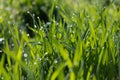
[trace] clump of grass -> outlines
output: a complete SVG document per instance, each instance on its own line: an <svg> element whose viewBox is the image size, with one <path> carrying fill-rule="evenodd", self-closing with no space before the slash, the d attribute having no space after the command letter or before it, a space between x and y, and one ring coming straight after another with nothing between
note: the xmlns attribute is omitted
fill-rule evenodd
<svg viewBox="0 0 120 80"><path fill-rule="evenodd" d="M33 31L35 35L32 39L26 31L21 31L20 29L20 25L7 23L4 19L5 18L0 18L0 28L1 32L0 37L0 45L2 42L2 47L0 46L1 55L0 64L0 79L7 80L19 80L23 79L34 80L56 80L54 79L63 80L85 80L104 80L104 79L108 80L115 79L115 80L120 78L119 50L120 42L119 44L120 35L119 37L120 30L119 25L120 27L120 16L119 18L120 11L117 10L117 6L113 3L108 6L104 7L102 7L99 5L85 3L89 5L84 7L85 6L80 5L80 3L74 2L71 0L69 1L73 2L72 7L68 1L64 3L61 1L55 2L54 0L52 6L48 14L50 21L45 23L46 22L42 21L38 18L38 22L36 23L35 21L34 26L37 28L33 28L29 27L29 29ZM61 17L57 20L55 15L53 15L53 10L57 5L58 11L58 12ZM33 18L34 20L34 16L32 16Z"/></svg>

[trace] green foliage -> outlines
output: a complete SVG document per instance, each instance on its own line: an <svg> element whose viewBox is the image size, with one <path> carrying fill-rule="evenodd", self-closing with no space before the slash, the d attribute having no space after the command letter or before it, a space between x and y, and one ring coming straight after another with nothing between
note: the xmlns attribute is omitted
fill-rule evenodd
<svg viewBox="0 0 120 80"><path fill-rule="evenodd" d="M15 5L16 0L9 0L7 1L1 1L0 11L0 69L0 80L38 80L120 80L120 40L120 16L119 6L115 3L111 1L109 5L105 6L100 3L98 5L99 0L96 0L96 3L88 2L84 2L81 0L74 0L76 1L70 0L66 1L62 0L34 0L32 3L32 0L21 0ZM26 25L22 25L21 17L21 13L29 10L34 9L34 6L40 4L44 4L44 9L47 14L49 18L49 22L44 22L39 17L36 22L35 16L31 15L34 22L34 27L29 26L29 30L33 31L35 35L32 39L25 30L21 29ZM14 14L14 12L6 12L5 8L9 8L11 11L15 10L19 13ZM53 13L55 8L57 11L57 16ZM8 17L12 15L12 18Z"/></svg>

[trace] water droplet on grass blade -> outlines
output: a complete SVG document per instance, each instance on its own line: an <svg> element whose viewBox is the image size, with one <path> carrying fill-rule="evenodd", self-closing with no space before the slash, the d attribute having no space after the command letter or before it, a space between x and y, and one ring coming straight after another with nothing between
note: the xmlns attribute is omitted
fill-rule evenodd
<svg viewBox="0 0 120 80"><path fill-rule="evenodd" d="M27 34L28 37L31 35Z"/></svg>
<svg viewBox="0 0 120 80"><path fill-rule="evenodd" d="M34 28L37 28L36 24L35 26L34 24Z"/></svg>
<svg viewBox="0 0 120 80"><path fill-rule="evenodd" d="M1 79L3 80L4 78L2 75Z"/></svg>
<svg viewBox="0 0 120 80"><path fill-rule="evenodd" d="M10 11L12 9L10 7L6 7L5 9L6 11Z"/></svg>
<svg viewBox="0 0 120 80"><path fill-rule="evenodd" d="M55 39L56 37L56 35L52 35L54 36Z"/></svg>
<svg viewBox="0 0 120 80"><path fill-rule="evenodd" d="M70 25L70 28L72 28L72 25Z"/></svg>
<svg viewBox="0 0 120 80"><path fill-rule="evenodd" d="M49 60L48 56L46 59L47 60Z"/></svg>
<svg viewBox="0 0 120 80"><path fill-rule="evenodd" d="M12 15L10 15L10 19L13 19L15 17Z"/></svg>
<svg viewBox="0 0 120 80"><path fill-rule="evenodd" d="M26 53L24 53L24 57L28 57L28 54Z"/></svg>
<svg viewBox="0 0 120 80"><path fill-rule="evenodd" d="M91 16L86 16L88 18Z"/></svg>
<svg viewBox="0 0 120 80"><path fill-rule="evenodd" d="M32 14L33 17L35 17L35 14Z"/></svg>
<svg viewBox="0 0 120 80"><path fill-rule="evenodd" d="M28 79L24 76L22 76L22 80L26 80Z"/></svg>
<svg viewBox="0 0 120 80"><path fill-rule="evenodd" d="M48 72L44 71L45 74Z"/></svg>
<svg viewBox="0 0 120 80"><path fill-rule="evenodd" d="M27 61L26 57L25 59L24 59L26 63Z"/></svg>
<svg viewBox="0 0 120 80"><path fill-rule="evenodd" d="M27 11L28 14L31 12Z"/></svg>
<svg viewBox="0 0 120 80"><path fill-rule="evenodd" d="M75 16L75 13L71 14L74 16Z"/></svg>
<svg viewBox="0 0 120 80"><path fill-rule="evenodd" d="M55 65L57 63L59 62L56 60L54 60Z"/></svg>
<svg viewBox="0 0 120 80"><path fill-rule="evenodd" d="M11 43L10 48L13 48L14 46L14 44L12 44Z"/></svg>
<svg viewBox="0 0 120 80"><path fill-rule="evenodd" d="M75 32L76 31L72 31L73 35Z"/></svg>
<svg viewBox="0 0 120 80"><path fill-rule="evenodd" d="M34 62L34 66L35 65L38 63Z"/></svg>
<svg viewBox="0 0 120 80"><path fill-rule="evenodd" d="M47 53L49 52L45 52L45 55L49 54Z"/></svg>
<svg viewBox="0 0 120 80"><path fill-rule="evenodd" d="M42 58L38 58L39 61L42 61Z"/></svg>
<svg viewBox="0 0 120 80"><path fill-rule="evenodd" d="M102 49L106 48L104 47L103 45Z"/></svg>
<svg viewBox="0 0 120 80"><path fill-rule="evenodd" d="M8 21L8 25L9 24L12 22Z"/></svg>
<svg viewBox="0 0 120 80"><path fill-rule="evenodd" d="M104 6L103 8L105 9L107 7Z"/></svg>
<svg viewBox="0 0 120 80"><path fill-rule="evenodd" d="M35 5L36 4L34 0L32 3L32 5Z"/></svg>
<svg viewBox="0 0 120 80"><path fill-rule="evenodd" d="M54 7L57 9L60 7L56 6Z"/></svg>
<svg viewBox="0 0 120 80"><path fill-rule="evenodd" d="M59 25L58 21L56 24L57 25Z"/></svg>
<svg viewBox="0 0 120 80"><path fill-rule="evenodd" d="M2 53L2 50L0 50L0 53Z"/></svg>
<svg viewBox="0 0 120 80"><path fill-rule="evenodd" d="M40 19L38 15L37 18L38 19Z"/></svg>
<svg viewBox="0 0 120 80"><path fill-rule="evenodd" d="M28 64L27 58L24 59L26 64Z"/></svg>
<svg viewBox="0 0 120 80"><path fill-rule="evenodd" d="M0 38L0 42L2 42L4 39L5 38Z"/></svg>
<svg viewBox="0 0 120 80"><path fill-rule="evenodd" d="M43 27L41 25L40 30L43 30Z"/></svg>

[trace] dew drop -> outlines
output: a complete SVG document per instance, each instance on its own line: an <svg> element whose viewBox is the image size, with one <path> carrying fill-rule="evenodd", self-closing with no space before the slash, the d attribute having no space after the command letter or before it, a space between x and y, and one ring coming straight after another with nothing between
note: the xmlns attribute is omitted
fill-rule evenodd
<svg viewBox="0 0 120 80"><path fill-rule="evenodd" d="M73 35L75 32L76 31L72 31Z"/></svg>
<svg viewBox="0 0 120 80"><path fill-rule="evenodd" d="M85 26L85 24L82 25Z"/></svg>
<svg viewBox="0 0 120 80"><path fill-rule="evenodd" d="M13 15L10 15L10 19L13 19Z"/></svg>
<svg viewBox="0 0 120 80"><path fill-rule="evenodd" d="M56 9L58 9L58 6L55 6Z"/></svg>
<svg viewBox="0 0 120 80"><path fill-rule="evenodd" d="M104 46L101 48L104 49Z"/></svg>
<svg viewBox="0 0 120 80"><path fill-rule="evenodd" d="M35 5L35 1L33 1L32 4Z"/></svg>
<svg viewBox="0 0 120 80"><path fill-rule="evenodd" d="M13 48L14 46L13 42L10 46L10 48Z"/></svg>
<svg viewBox="0 0 120 80"><path fill-rule="evenodd" d="M4 39L5 38L0 38L0 42L2 42Z"/></svg>
<svg viewBox="0 0 120 80"><path fill-rule="evenodd" d="M23 80L27 80L27 78L25 77L23 77Z"/></svg>
<svg viewBox="0 0 120 80"><path fill-rule="evenodd" d="M28 54L26 53L24 53L24 57L28 57Z"/></svg>
<svg viewBox="0 0 120 80"><path fill-rule="evenodd" d="M0 53L2 53L2 50L0 50Z"/></svg>
<svg viewBox="0 0 120 80"><path fill-rule="evenodd" d="M57 25L59 25L58 21L56 24Z"/></svg>
<svg viewBox="0 0 120 80"><path fill-rule="evenodd" d="M8 25L9 24L12 22L8 21Z"/></svg>
<svg viewBox="0 0 120 80"><path fill-rule="evenodd" d="M55 39L56 37L56 35L52 35L54 36Z"/></svg>
<svg viewBox="0 0 120 80"><path fill-rule="evenodd" d="M36 24L35 26L34 24L34 28L37 28Z"/></svg>
<svg viewBox="0 0 120 80"><path fill-rule="evenodd" d="M55 65L57 63L59 62L56 60L54 60Z"/></svg>
<svg viewBox="0 0 120 80"><path fill-rule="evenodd" d="M32 14L33 17L35 17L35 14Z"/></svg>
<svg viewBox="0 0 120 80"><path fill-rule="evenodd" d="M10 9L12 8L8 7L7 6L6 11L10 11Z"/></svg>
<svg viewBox="0 0 120 80"><path fill-rule="evenodd" d="M41 44L41 42L38 42L38 44Z"/></svg>
<svg viewBox="0 0 120 80"><path fill-rule="evenodd" d="M31 12L27 11L28 14Z"/></svg>
<svg viewBox="0 0 120 80"><path fill-rule="evenodd" d="M38 63L34 62L34 66L35 65Z"/></svg>
<svg viewBox="0 0 120 80"><path fill-rule="evenodd" d="M47 56L46 60L49 60Z"/></svg>
<svg viewBox="0 0 120 80"><path fill-rule="evenodd" d="M24 59L26 63L27 61L26 57L25 59Z"/></svg>
<svg viewBox="0 0 120 80"><path fill-rule="evenodd" d="M89 16L85 16L88 18L89 18Z"/></svg>
<svg viewBox="0 0 120 80"><path fill-rule="evenodd" d="M27 38L28 37L31 35L27 34Z"/></svg>
<svg viewBox="0 0 120 80"><path fill-rule="evenodd" d="M74 18L72 15L72 20Z"/></svg>
<svg viewBox="0 0 120 80"><path fill-rule="evenodd" d="M26 52L24 51L23 49L22 53Z"/></svg>
<svg viewBox="0 0 120 80"><path fill-rule="evenodd" d="M3 80L4 78L2 75L1 79Z"/></svg>
<svg viewBox="0 0 120 80"><path fill-rule="evenodd" d="M26 57L25 59L24 59L26 64L28 64Z"/></svg>
<svg viewBox="0 0 120 80"><path fill-rule="evenodd" d="M51 24L51 22L47 22L46 25L47 26Z"/></svg>
<svg viewBox="0 0 120 80"><path fill-rule="evenodd" d="M41 27L40 30L43 30L43 27Z"/></svg>
<svg viewBox="0 0 120 80"><path fill-rule="evenodd" d="M45 52L45 55L49 54L47 53L49 52Z"/></svg>
<svg viewBox="0 0 120 80"><path fill-rule="evenodd" d="M38 15L37 18L38 19L40 19Z"/></svg>
<svg viewBox="0 0 120 80"><path fill-rule="evenodd" d="M70 28L72 28L72 25L70 25Z"/></svg>
<svg viewBox="0 0 120 80"><path fill-rule="evenodd" d="M75 16L75 13L71 14L74 16Z"/></svg>
<svg viewBox="0 0 120 80"><path fill-rule="evenodd" d="M48 72L44 71L45 74Z"/></svg>
<svg viewBox="0 0 120 80"><path fill-rule="evenodd" d="M104 10L106 8L104 5Z"/></svg>
<svg viewBox="0 0 120 80"><path fill-rule="evenodd" d="M38 58L39 61L42 61L42 58Z"/></svg>

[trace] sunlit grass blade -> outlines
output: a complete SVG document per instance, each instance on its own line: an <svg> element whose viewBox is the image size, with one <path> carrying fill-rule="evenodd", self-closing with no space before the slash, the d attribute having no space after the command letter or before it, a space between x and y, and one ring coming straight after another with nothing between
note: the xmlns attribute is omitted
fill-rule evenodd
<svg viewBox="0 0 120 80"><path fill-rule="evenodd" d="M74 65L78 66L80 61L81 61L82 55L83 54L82 47L83 42L81 41L79 41L77 45L75 54L74 55Z"/></svg>
<svg viewBox="0 0 120 80"><path fill-rule="evenodd" d="M9 72L8 74L4 67L5 55L3 55L0 61L0 74L3 74L3 76L2 76L4 80L9 79L7 80L11 80L11 78Z"/></svg>
<svg viewBox="0 0 120 80"><path fill-rule="evenodd" d="M90 80L92 69L92 64L89 68L87 75L86 80Z"/></svg>
<svg viewBox="0 0 120 80"><path fill-rule="evenodd" d="M60 64L56 71L52 74L51 79L51 80L55 80L59 74L61 74L62 69L66 66L65 63L61 63L63 64Z"/></svg>

